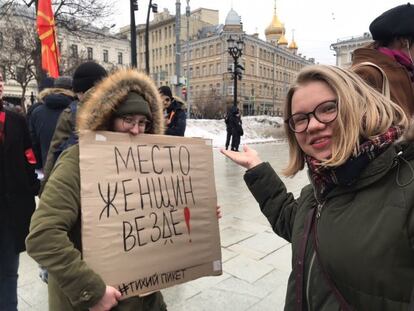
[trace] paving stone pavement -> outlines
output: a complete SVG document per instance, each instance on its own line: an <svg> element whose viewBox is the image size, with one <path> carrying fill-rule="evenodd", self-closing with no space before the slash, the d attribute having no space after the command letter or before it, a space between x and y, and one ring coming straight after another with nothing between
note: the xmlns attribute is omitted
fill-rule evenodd
<svg viewBox="0 0 414 311"><path fill-rule="evenodd" d="M266 219L261 213L259 207L247 188L243 180L244 169L240 168L222 155L215 148L214 153L214 165L218 202L222 210L223 217L220 221L220 230L222 250L223 274L217 277L206 277L167 289L162 291L169 311L226 311L230 310L271 311L283 310L287 281L291 267L291 253L290 244L274 234ZM19 311L44 311L48 310L47 286L39 279L37 264L24 252L20 258L19 281L18 285L19 305ZM270 162L274 169L279 173L287 162L288 152L286 144L258 144L251 146L258 151L264 161ZM283 179L287 187L295 196L299 195L300 190L307 182L306 172L301 172L295 178Z"/></svg>

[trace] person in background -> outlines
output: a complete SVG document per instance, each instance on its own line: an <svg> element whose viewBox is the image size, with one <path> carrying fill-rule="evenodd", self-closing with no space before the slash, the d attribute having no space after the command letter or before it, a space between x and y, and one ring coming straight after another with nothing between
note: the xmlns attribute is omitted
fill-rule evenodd
<svg viewBox="0 0 414 311"><path fill-rule="evenodd" d="M171 88L167 86L161 86L159 89L162 99L166 113L166 122L167 128L165 134L167 135L180 136L184 136L186 127L186 113L184 109L184 103L176 98L172 96Z"/></svg>
<svg viewBox="0 0 414 311"><path fill-rule="evenodd" d="M35 196L38 192L40 185L35 173L34 168L36 161L31 145L30 137L25 118L21 115L3 108L3 90L4 86L3 77L0 71L0 254L0 311L17 311L17 286L19 262L19 253L25 250L24 241L29 229L30 218L35 209Z"/></svg>
<svg viewBox="0 0 414 311"><path fill-rule="evenodd" d="M43 90L38 96L42 104L33 110L29 121L29 125L33 146L37 146L40 150L35 150L35 154L40 154L42 157L38 160L44 165L46 162L47 154L49 149L50 143L54 134L57 122L60 115L63 110L68 107L70 103L74 100L74 94L72 91L72 78L67 76L60 76L54 82L54 87Z"/></svg>
<svg viewBox="0 0 414 311"><path fill-rule="evenodd" d="M32 218L29 236L26 241L28 254L48 270L49 274L48 288L49 292L49 310L79 310L102 311L107 310L132 311L166 311L166 306L160 291L141 297L136 296L119 301L121 293L113 287L106 285L102 278L89 267L82 258L80 214L81 213L80 190L79 145L76 144L65 150L59 159L44 189L37 209ZM84 102L78 112L77 125L79 130L105 130L123 133L134 136L144 133L149 134L163 134L164 130L163 110L161 99L153 82L148 76L133 69L122 69L110 75L97 85L93 93Z"/></svg>
<svg viewBox="0 0 414 311"><path fill-rule="evenodd" d="M43 167L44 163L42 163L42 156L40 151L41 149L38 142L34 139L33 135L34 135L30 128L31 118L32 112L38 107L43 104L42 100L38 97L37 97L35 102L31 105L28 108L26 114L26 120L30 133L31 136L33 149L35 153L36 160L37 160L35 168L36 168L36 172L40 175L41 175L41 171ZM50 77L45 77L41 82L38 88L39 94L46 90L46 89L53 88L54 83L54 79Z"/></svg>
<svg viewBox="0 0 414 311"><path fill-rule="evenodd" d="M241 118L239 108L235 106L232 106L229 117L229 127L231 131L232 140L231 143L231 150L234 151L239 151L239 148L241 137L244 133L243 131Z"/></svg>
<svg viewBox="0 0 414 311"><path fill-rule="evenodd" d="M384 311L413 310L414 302L414 128L407 132L408 120L402 108L372 88L352 71L332 66L315 65L303 68L288 92L285 107L285 129L289 145L289 162L283 174L291 177L307 166L310 184L303 188L299 197L295 199L287 190L282 180L269 165L261 160L256 151L245 146L243 154L222 150L224 154L246 169L244 179L276 234L292 243L292 270L288 283L284 310L330 311L335 310L380 310Z"/></svg>
<svg viewBox="0 0 414 311"><path fill-rule="evenodd" d="M401 107L410 118L414 115L414 39L414 6L409 3L392 8L385 12L378 17L371 23L369 28L373 38L374 42L363 48L356 49L353 54L352 66L355 67L355 72L365 80L370 85L382 93L383 77L380 71L375 67L366 65L357 66L365 62L370 62L380 67L385 73L389 81L391 99Z"/></svg>
<svg viewBox="0 0 414 311"><path fill-rule="evenodd" d="M76 99L70 103L68 107L62 111L57 122L56 128L51 141L44 167L44 177L42 181L41 193L49 177L57 159L63 150L72 145L77 143L77 135L76 122L77 110L92 92L94 85L107 76L106 70L98 64L94 62L85 62L78 66L74 73L72 81L72 89L76 96Z"/></svg>
<svg viewBox="0 0 414 311"><path fill-rule="evenodd" d="M231 117L231 109L229 109L224 119L226 126L226 135L225 150L228 150L228 146L229 147L231 142L232 134L231 121L230 123ZM233 106L232 107L233 109Z"/></svg>
<svg viewBox="0 0 414 311"><path fill-rule="evenodd" d="M44 90L48 88L52 88L54 84L54 79L50 77L45 77L41 82L38 88L39 95L43 90ZM33 112L35 108L36 108L43 103L41 101L38 97L37 100L38 101L33 101L33 102L28 108L26 114L27 123L29 124L30 122L31 113ZM34 100L34 95L33 98Z"/></svg>

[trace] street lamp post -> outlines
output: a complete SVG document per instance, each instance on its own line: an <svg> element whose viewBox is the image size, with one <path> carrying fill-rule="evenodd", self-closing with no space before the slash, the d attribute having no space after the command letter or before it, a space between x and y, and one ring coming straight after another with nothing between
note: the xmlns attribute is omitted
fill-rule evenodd
<svg viewBox="0 0 414 311"><path fill-rule="evenodd" d="M190 10L189 1L191 0L187 0L186 13L187 34L186 51L187 49L186 55L187 59L186 84L186 88L185 99L187 103L187 114L188 118L191 118L191 104L189 100L190 96L189 91L190 93L190 43L189 45L190 37L190 32L189 28L190 24L189 25L190 14Z"/></svg>
<svg viewBox="0 0 414 311"><path fill-rule="evenodd" d="M231 35L227 41L228 45L228 52L232 57L234 61L234 65L233 68L229 68L229 73L230 71L232 75L231 77L234 81L234 92L233 106L237 108L237 80L241 80L242 78L242 72L244 71L244 67L240 64L239 63L239 59L242 55L243 54L244 42L241 36L236 40L238 41L234 40Z"/></svg>
<svg viewBox="0 0 414 311"><path fill-rule="evenodd" d="M138 5L137 0L130 0L130 25L131 45L131 65L133 68L137 68L137 51L136 34L135 13L138 9Z"/></svg>
<svg viewBox="0 0 414 311"><path fill-rule="evenodd" d="M150 74L149 55L149 21L151 9L153 13L157 13L158 12L158 8L157 4L153 4L152 1L153 0L149 0L148 10L147 15L146 25L145 34L145 63L146 67L145 68L148 75Z"/></svg>

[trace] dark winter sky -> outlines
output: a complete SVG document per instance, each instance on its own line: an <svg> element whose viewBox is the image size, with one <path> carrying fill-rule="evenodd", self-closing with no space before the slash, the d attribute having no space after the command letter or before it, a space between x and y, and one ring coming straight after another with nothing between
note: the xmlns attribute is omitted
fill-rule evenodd
<svg viewBox="0 0 414 311"><path fill-rule="evenodd" d="M330 44L347 37L359 36L368 31L369 24L372 20L383 12L395 6L406 3L408 1L382 0L277 0L277 15L286 28L286 37L290 43L292 36L292 29L295 29L295 40L299 47L299 52L308 57L314 57L318 63L335 64L334 52L330 50ZM265 39L264 30L270 24L273 14L275 0L190 0L191 11L201 7L219 10L219 22L224 23L227 14L232 7L241 17L245 31L250 34L258 31L260 38ZM119 0L116 5L117 11L114 21L117 27L128 25L130 21L128 0ZM145 23L149 0L138 0L139 10L136 14L136 24ZM167 7L170 13L175 14L175 6L176 0L152 0L158 4L159 11ZM181 13L185 13L186 0L181 0Z"/></svg>

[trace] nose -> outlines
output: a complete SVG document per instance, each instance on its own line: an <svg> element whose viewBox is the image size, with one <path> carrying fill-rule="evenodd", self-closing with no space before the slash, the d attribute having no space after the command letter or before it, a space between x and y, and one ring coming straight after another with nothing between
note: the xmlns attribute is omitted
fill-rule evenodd
<svg viewBox="0 0 414 311"><path fill-rule="evenodd" d="M139 134L140 132L140 126L139 128L138 123L136 123L129 131L131 135L135 135L134 136Z"/></svg>
<svg viewBox="0 0 414 311"><path fill-rule="evenodd" d="M310 132L316 131L322 129L326 126L324 123L320 122L315 118L314 114L310 114L312 115L309 115L309 122L308 126L307 131Z"/></svg>

